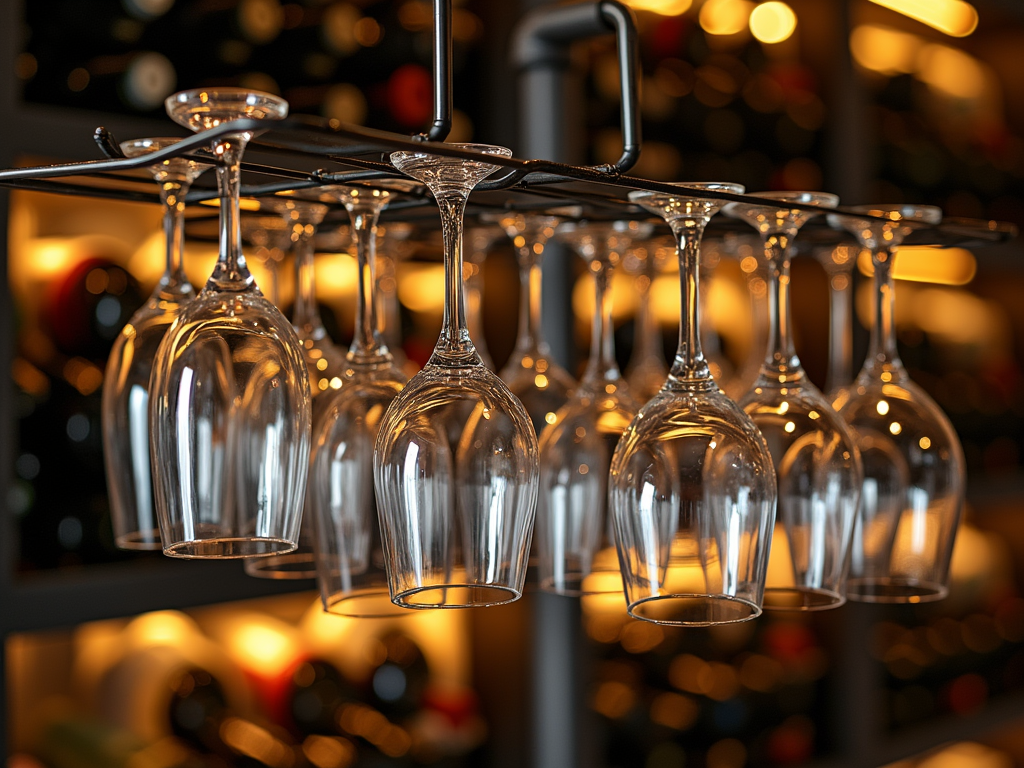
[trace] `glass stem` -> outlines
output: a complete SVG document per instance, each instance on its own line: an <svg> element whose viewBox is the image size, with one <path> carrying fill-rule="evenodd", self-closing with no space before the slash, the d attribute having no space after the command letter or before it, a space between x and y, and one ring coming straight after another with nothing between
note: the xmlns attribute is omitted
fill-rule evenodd
<svg viewBox="0 0 1024 768"><path fill-rule="evenodd" d="M185 197L190 187L190 182L184 179L167 179L160 183L160 195L164 208L163 222L165 237L165 271L159 283L159 292L177 295L192 293L192 288L183 270Z"/></svg>
<svg viewBox="0 0 1024 768"><path fill-rule="evenodd" d="M466 324L464 287L463 282L463 224L467 195L456 192L434 193L441 214L445 264L445 300L441 334L431 362L438 353L451 361L467 364L480 364L480 359L472 343Z"/></svg>
<svg viewBox="0 0 1024 768"><path fill-rule="evenodd" d="M218 290L246 291L255 285L241 249L241 236L239 202L240 192L240 163L245 143L241 137L231 137L218 142L213 149L221 161L216 168L219 196L219 257L210 280Z"/></svg>
<svg viewBox="0 0 1024 768"><path fill-rule="evenodd" d="M595 310L592 327L591 352L583 378L583 385L598 385L604 381L621 379L621 374L615 357L614 330L612 316L613 302L611 284L614 268L607 260L596 259L590 264L595 284Z"/></svg>
<svg viewBox="0 0 1024 768"><path fill-rule="evenodd" d="M638 304L635 318L634 345L636 359L643 360L654 357L660 359L663 354L658 343L660 334L657 329L654 319L654 314L650 306L650 297L653 280L652 269L644 273L635 280L638 291Z"/></svg>
<svg viewBox="0 0 1024 768"><path fill-rule="evenodd" d="M296 295L292 322L300 338L319 340L326 334L320 315L316 297L315 266L313 235L310 225L306 225L295 244L294 253L296 272Z"/></svg>
<svg viewBox="0 0 1024 768"><path fill-rule="evenodd" d="M521 289L518 334L515 346L516 353L545 353L541 329L542 305L542 279L541 256L533 252L529 244L520 249L518 254Z"/></svg>
<svg viewBox="0 0 1024 768"><path fill-rule="evenodd" d="M679 345L670 373L670 382L706 382L714 384L702 350L700 339L700 301L699 297L700 245L705 222L693 219L679 219L669 222L677 241L681 292L681 307Z"/></svg>
<svg viewBox="0 0 1024 768"><path fill-rule="evenodd" d="M357 252L357 308L354 333L348 356L350 360L364 361L389 355L378 328L375 296L377 223L381 206L373 205L349 205L348 210Z"/></svg>
<svg viewBox="0 0 1024 768"><path fill-rule="evenodd" d="M852 379L852 323L851 304L852 284L851 275L844 271L830 275L830 327L829 358L826 391L833 392L849 384Z"/></svg>
<svg viewBox="0 0 1024 768"><path fill-rule="evenodd" d="M799 359L796 354L791 333L791 312L789 299L790 271L789 236L784 233L769 234L764 243L765 256L768 263L768 286L769 332L767 353L762 369L762 375L781 385L803 377Z"/></svg>
<svg viewBox="0 0 1024 768"><path fill-rule="evenodd" d="M876 293L874 325L872 329L868 355L868 359L872 368L884 372L902 371L902 363L899 358L897 347L895 323L895 284L892 269L896 249L883 247L872 253Z"/></svg>

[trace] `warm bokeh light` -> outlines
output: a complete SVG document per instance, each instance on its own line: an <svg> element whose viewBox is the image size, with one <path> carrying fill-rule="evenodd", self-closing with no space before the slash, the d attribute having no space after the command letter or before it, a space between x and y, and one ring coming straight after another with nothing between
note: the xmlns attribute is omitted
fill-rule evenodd
<svg viewBox="0 0 1024 768"><path fill-rule="evenodd" d="M746 29L753 8L753 4L744 0L706 0L699 13L699 22L704 31L712 35L726 36L736 34Z"/></svg>
<svg viewBox="0 0 1024 768"><path fill-rule="evenodd" d="M357 291L358 268L356 260L346 253L318 253L315 258L315 264L318 296L322 299L331 300L342 300L354 298Z"/></svg>
<svg viewBox="0 0 1024 768"><path fill-rule="evenodd" d="M752 35L761 42L771 44L783 42L794 33L797 23L797 17L793 10L785 3L778 0L770 0L759 5L752 10L749 19L749 25Z"/></svg>
<svg viewBox="0 0 1024 768"><path fill-rule="evenodd" d="M917 66L917 58L924 42L918 36L880 25L859 25L852 31L850 39L850 49L855 61L863 68L886 75L907 74L914 72Z"/></svg>
<svg viewBox="0 0 1024 768"><path fill-rule="evenodd" d="M971 4L962 0L870 0L874 3L921 22L951 36L962 37L969 35L976 29L978 22L978 13Z"/></svg>
<svg viewBox="0 0 1024 768"><path fill-rule="evenodd" d="M895 262L894 277L899 280L947 285L965 285L974 278L977 268L977 262L972 252L963 248L940 248L932 246L905 246L900 248L898 257ZM858 258L858 267L862 274L871 277L874 273L870 252L862 251Z"/></svg>
<svg viewBox="0 0 1024 768"><path fill-rule="evenodd" d="M443 308L445 279L443 265L437 264L406 262L403 266L402 272L398 277L398 299L405 307L414 312L440 314Z"/></svg>
<svg viewBox="0 0 1024 768"><path fill-rule="evenodd" d="M255 674L266 677L276 677L291 668L299 658L300 652L294 630L290 626L265 616L255 614L239 619L228 636L228 647L232 655L241 666Z"/></svg>
<svg viewBox="0 0 1024 768"><path fill-rule="evenodd" d="M916 76L934 90L954 98L965 99L976 99L984 95L988 87L988 74L984 65L977 59L961 50L940 44L932 44L924 47L918 54Z"/></svg>
<svg viewBox="0 0 1024 768"><path fill-rule="evenodd" d="M626 0L626 4L637 11L647 11L666 16L676 16L684 14L692 5L692 0Z"/></svg>
<svg viewBox="0 0 1024 768"><path fill-rule="evenodd" d="M147 647L166 645L173 646L182 645L195 639L199 634L199 629L194 620L179 611L159 611L141 615L127 626L126 633L134 644Z"/></svg>

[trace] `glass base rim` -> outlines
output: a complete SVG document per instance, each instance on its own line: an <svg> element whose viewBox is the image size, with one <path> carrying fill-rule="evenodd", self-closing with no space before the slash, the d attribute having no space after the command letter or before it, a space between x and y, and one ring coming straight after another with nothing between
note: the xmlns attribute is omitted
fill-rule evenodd
<svg viewBox="0 0 1024 768"><path fill-rule="evenodd" d="M662 595L654 595L631 601L627 597L627 611L630 617L640 620L665 626L705 627L726 624L742 623L756 618L762 614L762 608L752 601L731 595L717 594L683 593L674 593ZM656 619L638 614L638 609L655 602L663 602L669 600L701 600L715 603L719 602L739 604L749 609L749 615L737 618L718 621L691 621Z"/></svg>
<svg viewBox="0 0 1024 768"><path fill-rule="evenodd" d="M358 619L391 619L407 617L411 615L412 606L400 605L394 602L387 586L382 585L374 587L367 587L349 592L335 592L321 596L325 612L337 616ZM360 609L354 604L370 601L380 604L386 602L388 608L374 611Z"/></svg>
<svg viewBox="0 0 1024 768"><path fill-rule="evenodd" d="M789 586L785 587L765 587L762 609L766 611L799 613L814 612L833 609L843 606L847 601L847 597L836 590L816 587L798 586ZM800 604L770 604L768 599L781 594L789 594L805 601ZM817 597L820 601L808 603L807 600L812 600Z"/></svg>
<svg viewBox="0 0 1024 768"><path fill-rule="evenodd" d="M444 583L446 584L427 585L404 590L394 593L391 601L400 607L418 610L457 609L488 607L508 604L521 598L523 591L504 585L464 583ZM485 589L509 595L508 599L481 602L440 604L436 603L416 603L408 602L408 598L423 593L451 589Z"/></svg>
<svg viewBox="0 0 1024 768"><path fill-rule="evenodd" d="M263 556L245 558L245 572L249 577L277 580L306 580L316 578L315 554L310 551L302 551L297 549L287 553L270 553ZM292 570L275 570L281 566L292 564L306 565L309 567Z"/></svg>
<svg viewBox="0 0 1024 768"><path fill-rule="evenodd" d="M163 547L163 553L167 556L182 559L204 559L217 560L254 558L285 554L293 551L299 546L296 542L286 539L271 537L211 537L202 539L175 542ZM233 545L256 546L269 546L274 548L267 551L232 552ZM209 553L197 550L197 548L210 549ZM223 551L216 551L221 547Z"/></svg>
<svg viewBox="0 0 1024 768"><path fill-rule="evenodd" d="M864 577L848 579L846 590L847 597L850 601L881 604L914 604L935 602L945 599L949 592L948 586L936 581L903 578L883 577ZM869 591L863 588L878 588L882 590L893 589L892 593Z"/></svg>

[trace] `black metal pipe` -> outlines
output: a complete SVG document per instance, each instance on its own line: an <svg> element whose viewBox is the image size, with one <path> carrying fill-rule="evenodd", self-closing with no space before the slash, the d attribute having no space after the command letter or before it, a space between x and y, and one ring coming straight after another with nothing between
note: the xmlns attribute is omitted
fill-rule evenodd
<svg viewBox="0 0 1024 768"><path fill-rule="evenodd" d="M452 0L433 0L433 98L434 116L432 125L424 138L431 141L444 141L450 132L452 117L452 77L451 73L452 51Z"/></svg>

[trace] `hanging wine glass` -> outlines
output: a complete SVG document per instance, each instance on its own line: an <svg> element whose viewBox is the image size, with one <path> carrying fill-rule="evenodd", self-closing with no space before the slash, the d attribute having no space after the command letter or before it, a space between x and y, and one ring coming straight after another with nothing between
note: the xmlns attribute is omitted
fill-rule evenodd
<svg viewBox="0 0 1024 768"><path fill-rule="evenodd" d="M745 235L740 237L730 232L724 239L726 249L738 262L744 277L750 302L751 318L750 344L738 372L722 389L731 399L738 400L747 394L760 374L762 364L768 349L768 309L767 268L764 260L756 255L757 250L763 251L759 239Z"/></svg>
<svg viewBox="0 0 1024 768"><path fill-rule="evenodd" d="M348 209L357 255L357 306L354 337L346 357L346 369L340 391L328 396L326 409L314 428L310 499L316 532L315 541L318 583L324 610L349 617L381 617L398 615L404 611L390 601L374 488L373 449L383 414L406 383L406 377L396 365L380 331L376 316L375 288L377 219L392 195L389 190L339 187L326 187L323 192L334 197Z"/></svg>
<svg viewBox="0 0 1024 768"><path fill-rule="evenodd" d="M160 189L166 248L165 271L145 305L135 312L114 342L106 366L102 398L102 420L105 465L115 543L120 549L157 550L161 548L158 525L153 503L149 431L149 381L156 351L168 328L186 305L195 298L195 293L183 270L185 197L193 181L210 166L183 158L172 158L153 165L150 170ZM137 157L171 146L181 140L173 138L146 138L121 143L121 150L128 157Z"/></svg>
<svg viewBox="0 0 1024 768"><path fill-rule="evenodd" d="M834 402L851 383L853 378L853 319L852 312L853 290L853 271L860 248L845 244L815 249L815 256L824 269L829 281L829 354L825 390L830 402Z"/></svg>
<svg viewBox="0 0 1024 768"><path fill-rule="evenodd" d="M762 436L748 416L716 386L701 349L699 321L699 286L700 242L705 225L721 206L719 200L700 197L702 191L742 194L741 186L716 182L682 186L678 194L642 191L631 192L629 199L668 221L678 241L682 303L679 348L669 376L660 393L641 408L616 448L610 472L610 503L628 610L632 616L659 623L698 626L747 620L759 616L775 511L776 484L771 456Z"/></svg>
<svg viewBox="0 0 1024 768"><path fill-rule="evenodd" d="M654 281L670 256L674 256L675 250L674 237L658 237L629 252L622 263L626 272L633 275L637 293L637 308L634 320L634 335L633 350L625 375L632 395L639 403L645 403L659 392L667 377L669 370L664 357L661 332L652 305L651 291Z"/></svg>
<svg viewBox="0 0 1024 768"><path fill-rule="evenodd" d="M468 228L466 236L469 245L466 270L466 320L470 336L485 367L493 371L495 367L487 348L483 326L483 265L490 250L497 240L504 236L503 231L494 226L479 225Z"/></svg>
<svg viewBox="0 0 1024 768"><path fill-rule="evenodd" d="M754 387L739 402L763 434L772 454L778 483L777 515L764 598L765 609L818 610L837 607L845 602L843 584L862 480L859 453L851 431L805 374L792 342L789 294L792 244L800 228L817 214L790 206L794 203L833 209L838 203L837 195L813 192L764 192L757 196L778 201L777 206L731 203L726 212L749 223L760 233L768 269L769 349Z"/></svg>
<svg viewBox="0 0 1024 768"><path fill-rule="evenodd" d="M392 403L385 414L376 444L374 470L391 599L407 607L435 608L498 604L518 599L524 584L537 494L538 460L536 436L523 406L496 375L483 366L466 329L463 286L462 225L466 202L473 187L498 168L484 159L460 159L410 151L392 153L392 163L404 173L425 183L434 195L442 215L445 259L445 305L441 335L429 361ZM497 146L447 144L482 155L511 156L509 151Z"/></svg>
<svg viewBox="0 0 1024 768"><path fill-rule="evenodd" d="M618 222L565 222L558 226L556 237L572 247L586 262L595 286L595 304L590 355L585 373L567 403L556 412L554 421L543 430L540 441L541 471L536 530L541 589L562 595L586 595L622 592L622 582L607 513L607 480L612 455L620 437L639 409L622 376L615 357L611 278L633 240L650 236L651 224L623 221Z"/></svg>
<svg viewBox="0 0 1024 768"><path fill-rule="evenodd" d="M327 205L290 197L280 197L261 200L261 208L276 212L286 224L286 232L295 266L296 291L292 315L292 323L300 342L311 388L311 435L315 434L330 391L340 388L345 371L344 355L329 337L323 325L316 296L314 240L318 226L328 211ZM248 575L261 578L288 579L307 579L316 577L313 524L307 509L303 514L298 545L293 552L246 559L244 568Z"/></svg>
<svg viewBox="0 0 1024 768"><path fill-rule="evenodd" d="M882 205L847 208L852 215L833 214L829 220L855 234L861 246L871 251L876 290L875 315L866 363L853 384L834 402L838 411L855 430L863 461L864 476L859 517L852 550L847 592L849 598L865 602L910 603L933 601L946 597L952 547L964 504L965 466L959 439L945 414L922 389L911 381L899 357L896 342L893 264L899 245L918 223L935 224L941 220L941 210L932 206ZM858 214L877 218L858 218Z"/></svg>
<svg viewBox="0 0 1024 768"><path fill-rule="evenodd" d="M526 409L538 435L554 415L555 411L565 403L575 383L571 375L554 360L542 333L542 263L545 247L561 220L559 216L531 213L509 213L498 215L495 220L512 240L515 247L520 275L520 308L517 340L511 356L500 373L501 378Z"/></svg>
<svg viewBox="0 0 1024 768"><path fill-rule="evenodd" d="M217 265L203 290L170 327L158 351L151 382L150 422L157 508L165 554L190 558L234 558L287 552L296 549L308 463L310 419L310 388L300 343L291 324L258 290L240 249L239 206L240 158L252 131L219 137L213 141L220 195L220 250ZM287 115L287 103L275 96L236 88L188 90L169 97L165 106L174 120L199 132L241 118L276 120Z"/></svg>

